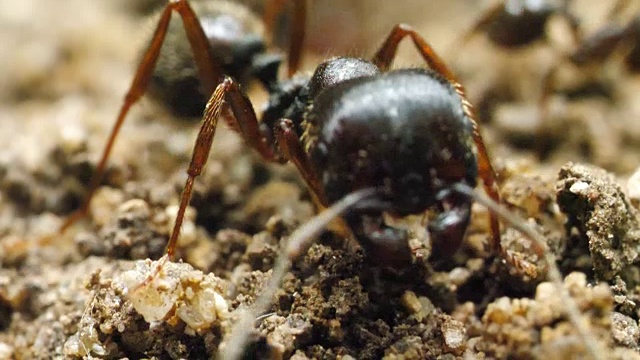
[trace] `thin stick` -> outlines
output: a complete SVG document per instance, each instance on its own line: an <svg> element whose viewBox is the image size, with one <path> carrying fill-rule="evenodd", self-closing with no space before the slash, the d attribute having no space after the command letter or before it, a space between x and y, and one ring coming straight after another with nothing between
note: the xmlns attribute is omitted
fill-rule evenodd
<svg viewBox="0 0 640 360"><path fill-rule="evenodd" d="M603 354L604 354L599 342L594 338L585 325L583 319L582 315L575 302L563 284L563 279L555 258L548 247L546 241L542 235L527 224L525 220L517 216L495 202L487 196L477 191L465 184L459 183L454 185L451 189L467 196L486 207L492 212L498 215L511 226L528 237L535 243L535 246L542 248L544 259L547 264L547 277L556 287L565 305L565 309L570 321L575 327L591 358L595 360L604 360Z"/></svg>
<svg viewBox="0 0 640 360"><path fill-rule="evenodd" d="M297 229L289 238L286 246L276 260L271 277L264 289L251 308L242 313L230 332L229 339L219 359L232 360L240 359L247 344L250 333L253 328L253 323L258 316L268 310L272 303L273 297L279 288L284 277L288 271L292 263L299 255L304 254L313 243L313 241L334 219L365 198L375 194L375 188L367 188L351 193Z"/></svg>

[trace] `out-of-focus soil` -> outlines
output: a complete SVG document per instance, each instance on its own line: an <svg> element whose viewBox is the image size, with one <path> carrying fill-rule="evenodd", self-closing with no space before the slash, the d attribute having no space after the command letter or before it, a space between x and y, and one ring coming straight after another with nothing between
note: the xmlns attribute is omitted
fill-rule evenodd
<svg viewBox="0 0 640 360"><path fill-rule="evenodd" d="M317 212L294 166L267 165L230 130L220 126L204 174L198 178L176 254L183 263L169 264L149 288L130 292L156 265L143 259L161 257L172 227L198 127L197 122L177 119L158 104L145 98L133 108L110 158L107 174L92 203L89 215L62 235L56 232L66 217L80 205L153 23L147 17L155 1L40 0L0 1L0 97L0 359L103 358L212 358L224 344L231 327L268 281L281 242ZM462 47L457 39L489 4L475 1L325 1L310 5L304 71L312 71L319 62L332 55L370 56L395 23L412 23L444 57L460 78L479 112L482 130L495 167L504 204L544 236L565 278L564 285L584 317L583 324L605 352L602 358L639 359L640 277L638 258L640 251L640 175L634 173L640 166L640 75L628 73L617 57L588 75L564 65L544 123L536 115L542 77L570 46L563 21L551 21L549 40L517 51L501 50L479 35ZM542 269L534 279L491 257L485 246L490 235L485 208L476 205L464 246L450 259L433 259L421 219L407 219L414 259L403 271L393 272L369 261L355 241L327 232L293 266L268 313L258 318L247 358L341 359L586 358L586 351L555 287L544 279L543 263L533 252L527 237L503 225L503 244L509 251ZM583 0L572 5L587 34L603 24L608 4L594 5ZM395 67L423 66L408 40L402 47ZM604 92L573 91L578 76L596 79ZM252 86L249 93L258 112L267 95Z"/></svg>

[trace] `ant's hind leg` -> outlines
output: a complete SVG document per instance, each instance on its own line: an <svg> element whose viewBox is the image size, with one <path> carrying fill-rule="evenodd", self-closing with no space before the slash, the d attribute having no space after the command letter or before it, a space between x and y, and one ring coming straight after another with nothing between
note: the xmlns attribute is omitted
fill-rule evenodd
<svg viewBox="0 0 640 360"><path fill-rule="evenodd" d="M102 154L87 190L87 194L81 207L64 221L59 231L62 233L78 220L86 215L93 196L104 175L107 162L116 138L131 107L136 103L146 90L150 81L166 35L173 10L177 11L181 17L193 51L203 85L208 94L212 92L218 82L222 80L222 71L211 56L207 39L197 17L186 0L175 0L169 2L162 12L150 44L143 57L121 107Z"/></svg>

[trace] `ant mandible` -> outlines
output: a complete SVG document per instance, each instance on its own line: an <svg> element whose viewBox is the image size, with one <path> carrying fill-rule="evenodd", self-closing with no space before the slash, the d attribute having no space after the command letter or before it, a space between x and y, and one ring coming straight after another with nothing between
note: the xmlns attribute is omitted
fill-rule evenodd
<svg viewBox="0 0 640 360"><path fill-rule="evenodd" d="M218 84L222 82L226 74L230 74L244 81L254 78L260 81L267 90L272 91L278 80L278 70L283 59L281 55L267 53L265 36L253 32L257 18L246 9L236 4L216 1L201 10L204 14L200 19L187 0L170 0L161 13L154 33L136 71L87 190L87 194L81 207L68 217L58 231L62 233L87 214L93 195L103 179L108 159L119 132L130 109L150 87L151 94L167 105L174 113L193 116L194 108L201 114L203 105L197 99L210 96ZM292 13L288 58L288 76L297 72L301 61L302 46L306 25L306 0L294 0L292 4ZM269 0L265 6L263 20L266 35L272 35L277 16L282 12L287 0ZM170 25L173 12L180 16L192 53L193 61L187 51L176 39L182 35L177 27ZM177 67L189 66L190 61L195 62L201 88L194 84L193 78L172 75L171 79L165 78L166 72L191 73ZM159 61L163 70L159 73L155 69ZM162 51L171 53L163 56ZM173 39L165 42L168 37Z"/></svg>

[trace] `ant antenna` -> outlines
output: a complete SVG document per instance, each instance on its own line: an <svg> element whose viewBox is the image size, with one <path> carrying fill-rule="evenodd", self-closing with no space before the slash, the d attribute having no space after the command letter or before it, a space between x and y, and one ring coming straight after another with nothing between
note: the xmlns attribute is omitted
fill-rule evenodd
<svg viewBox="0 0 640 360"><path fill-rule="evenodd" d="M476 191L468 185L461 183L453 184L451 189L472 199L476 202L481 204L501 218L512 227L528 237L532 241L534 246L540 248L547 266L547 278L557 289L565 306L565 310L570 321L574 326L591 358L595 360L603 360L602 354L604 353L599 344L586 327L581 314L575 302L570 296L569 292L563 285L563 279L555 258L549 249L543 236L535 230L523 219L509 211L503 206L497 203L484 194Z"/></svg>
<svg viewBox="0 0 640 360"><path fill-rule="evenodd" d="M366 188L351 193L300 227L291 234L283 250L276 260L271 277L264 289L251 308L244 311L231 330L228 342L225 346L220 359L233 360L240 359L247 344L250 333L253 328L252 324L259 315L267 311L271 305L273 297L280 286L292 263L297 257L306 252L313 243L314 239L336 218L361 201L375 194L376 190L372 188Z"/></svg>

